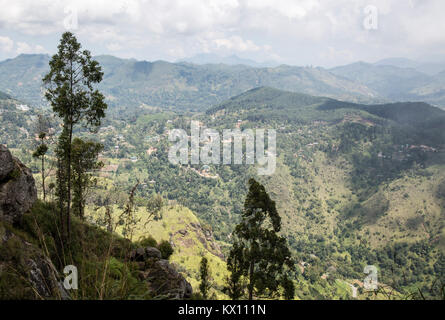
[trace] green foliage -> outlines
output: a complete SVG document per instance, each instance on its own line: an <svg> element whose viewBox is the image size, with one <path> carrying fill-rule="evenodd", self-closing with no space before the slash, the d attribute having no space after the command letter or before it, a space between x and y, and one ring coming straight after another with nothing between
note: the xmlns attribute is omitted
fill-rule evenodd
<svg viewBox="0 0 445 320"><path fill-rule="evenodd" d="M245 268L245 260L238 258L243 256L243 247L236 242L232 246L227 259L227 268L230 273L226 278L226 284L224 288L224 292L233 300L238 300L244 296L246 288L246 282L243 276Z"/></svg>
<svg viewBox="0 0 445 320"><path fill-rule="evenodd" d="M59 271L63 270L65 265L70 264L77 266L80 275L79 280L79 290L73 293L73 299L150 299L150 292L147 283L139 280L137 266L128 260L128 254L136 245L116 235L89 224L73 216L72 223L72 243L70 247L61 247L59 228L56 219L57 206L39 201L34 206L31 213L25 215L22 228L27 240L40 246L53 262ZM24 250L13 250L20 255Z"/></svg>
<svg viewBox="0 0 445 320"><path fill-rule="evenodd" d="M40 158L41 162L41 174L42 186L43 200L46 201L46 191L45 180L47 175L45 172L45 157L49 150L48 141L51 137L50 136L50 123L47 117L41 114L38 117L36 127L36 134L38 135L39 143L37 147L32 154L33 158Z"/></svg>
<svg viewBox="0 0 445 320"><path fill-rule="evenodd" d="M111 56L100 56L95 57L103 67L104 72L108 75L100 86L107 96L112 95L113 99L109 102L113 109L112 113L131 115L135 109L142 105L161 107L164 109L173 108L177 110L204 110L210 106L214 105L250 89L260 86L269 86L285 90L310 93L325 96L341 97L349 100L370 102L376 99L370 99L371 92L367 89L341 77L337 77L328 71L318 68L303 68L283 65L275 68L254 68L246 66L210 65L197 65L181 63L169 63L165 61L138 61L126 59L121 59ZM36 75L47 73L48 57L44 55L21 55L16 58L0 64L0 90L11 89L19 98L37 105L42 105L39 84L32 80ZM22 86L16 84L22 82Z"/></svg>
<svg viewBox="0 0 445 320"><path fill-rule="evenodd" d="M293 300L295 296L295 286L292 280L287 277L283 277L281 285L283 287L284 291L283 295L286 300Z"/></svg>
<svg viewBox="0 0 445 320"><path fill-rule="evenodd" d="M133 238L135 228L140 221L140 218L137 218L136 215L137 207L135 203L135 194L138 184L137 182L132 188L129 195L128 200L125 204L121 214L118 217L118 225L122 227L122 235L127 239L132 240Z"/></svg>
<svg viewBox="0 0 445 320"><path fill-rule="evenodd" d="M167 112L148 104L136 109L128 107L126 113L113 114L104 121L108 126L94 136L104 143L103 157L108 164L119 165L118 170L105 178L98 178L99 184L89 197L91 206L109 206L105 194L111 192L115 208L125 208L128 191L140 180L133 205L128 212L132 214L138 209L146 207L152 196L161 194L170 201L160 211L164 216L160 221L152 221L149 228L142 228L135 217L130 215L128 231L140 226L139 235L150 233L161 239L194 243L187 247L180 245L171 259L183 267L182 271L198 288L199 262L204 248L194 227L186 226L182 216L167 217L169 210L178 210L173 205L177 203L190 208L198 216L206 236L212 232L227 258L227 266L232 272L227 279L228 295L236 300L244 296L247 285L243 264L235 258L245 250L242 246L230 249L233 228L242 219L242 205L246 192L245 184L255 173L254 166L212 165L209 170L219 178L211 179L199 175L200 166L172 166L168 160L167 130L182 128L187 130L191 119L199 119L209 127L220 129L232 128L241 119L241 128L277 128L277 169L274 175L258 179L269 192L283 221L280 235L286 238L294 256L302 263L308 263L300 275L287 274L296 285L295 293L299 298L324 299L351 299L348 279L363 280L363 266L376 263L382 272L380 280L404 294L420 289L426 298L438 297L428 292L435 278L441 278L440 245L443 241L443 160L443 111L424 104L387 104L380 106L361 105L281 91L270 88L258 88L235 97L214 108L207 115ZM37 173L37 167L30 162L31 155L17 148L26 144L24 131L36 113L32 108L29 112L18 111L11 100L4 100L0 104L5 111L0 117L5 126L0 129L2 141L17 147L14 152ZM144 80L143 74L153 76L167 64L148 63L138 66L137 76ZM169 98L182 99L184 92L163 93L151 101ZM108 69L107 64L121 63L105 57L99 59L106 73L115 67ZM209 260L213 270L219 270L219 258ZM141 97L132 92L131 101L139 107ZM205 98L191 102L200 108L206 104ZM280 293L285 296L285 281L280 277ZM437 152L419 149L420 145L433 146ZM79 136L91 136L82 128L78 128ZM114 93L115 102L127 98ZM129 161L130 156L137 156L138 162ZM108 90L105 79L100 88ZM149 155L147 148L158 149ZM181 232L185 231L189 232L183 239ZM152 92L145 97L151 100Z"/></svg>
<svg viewBox="0 0 445 320"><path fill-rule="evenodd" d="M42 79L46 89L45 97L58 117L63 120L63 131L60 136L56 154L58 158L58 195L60 218L62 224L66 219L66 224L61 231L69 237L70 233L71 191L72 186L71 175L73 154L72 149L73 130L75 125L79 123L93 129L98 127L105 116L106 105L105 98L93 85L101 82L104 75L97 61L93 60L88 50L81 51L81 46L74 35L66 31L62 36L58 49L58 53L53 56L49 62L50 70Z"/></svg>
<svg viewBox="0 0 445 320"><path fill-rule="evenodd" d="M439 185L437 191L438 198L439 197L445 199L445 180L443 180Z"/></svg>
<svg viewBox="0 0 445 320"><path fill-rule="evenodd" d="M199 289L202 296L204 300L207 300L209 296L209 290L211 289L212 285L210 281L211 277L210 269L208 263L208 259L204 256L201 260L199 273L200 271L200 282Z"/></svg>
<svg viewBox="0 0 445 320"><path fill-rule="evenodd" d="M32 156L35 158L40 158L44 156L47 152L48 150L48 146L45 144L40 144L35 151L34 151Z"/></svg>
<svg viewBox="0 0 445 320"><path fill-rule="evenodd" d="M139 243L141 247L157 247L157 241L151 236L147 236L145 237L144 237L140 240L137 242Z"/></svg>
<svg viewBox="0 0 445 320"><path fill-rule="evenodd" d="M287 246L285 238L278 235L281 229L281 219L276 209L275 202L271 200L264 187L253 179L249 179L249 191L245 201L241 224L237 225L234 232L235 240L235 245L231 253L234 259L237 259L243 271L243 275L247 277L249 282L247 288L249 295L249 300L253 300L254 290L257 296L267 295L272 296L276 294L279 288L280 282L279 278L285 271L284 266L293 270L293 264L290 251Z"/></svg>
<svg viewBox="0 0 445 320"><path fill-rule="evenodd" d="M357 208L357 212L353 212L353 214L358 214L364 223L375 223L380 216L384 215L387 211L389 207L389 201L386 197L383 192L377 192L377 193L364 202Z"/></svg>
<svg viewBox="0 0 445 320"><path fill-rule="evenodd" d="M154 220L158 220L162 218L160 215L161 209L163 208L164 204L164 200L160 194L154 194L148 201L146 206L148 213L149 213L151 217L152 215Z"/></svg>
<svg viewBox="0 0 445 320"><path fill-rule="evenodd" d="M72 142L71 166L72 170L73 192L72 207L75 214L82 219L84 218L84 211L86 203L86 195L88 188L95 184L95 180L92 175L92 174L103 166L103 163L98 161L98 155L103 149L103 145L100 144L93 141L85 141L79 138L74 138Z"/></svg>
<svg viewBox="0 0 445 320"><path fill-rule="evenodd" d="M164 240L159 243L158 248L160 250L162 258L165 259L169 259L171 255L172 255L174 251L172 246L171 246L170 242Z"/></svg>

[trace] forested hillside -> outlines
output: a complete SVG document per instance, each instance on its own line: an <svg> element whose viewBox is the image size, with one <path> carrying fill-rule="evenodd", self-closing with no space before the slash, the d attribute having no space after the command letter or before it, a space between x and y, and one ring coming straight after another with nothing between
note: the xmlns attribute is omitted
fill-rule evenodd
<svg viewBox="0 0 445 320"><path fill-rule="evenodd" d="M140 61L132 59L123 59L105 55L96 57L106 73L100 87L104 92L113 113L129 112L140 106L162 107L164 109L203 111L212 105L218 104L231 97L256 87L267 86L283 90L361 103L371 103L405 101L424 101L441 107L445 105L443 94L445 88L442 73L427 74L413 68L360 62L328 69L309 67L300 67L283 65L275 67L254 67L245 65L205 64L199 65L185 62L171 63L164 61ZM36 54L32 55L22 54L15 58L0 62L0 90L22 101L37 106L46 105L40 80L48 68L49 56Z"/></svg>
<svg viewBox="0 0 445 320"><path fill-rule="evenodd" d="M250 90L211 108L205 113L181 114L152 107L138 108L129 116L125 114L105 118L102 127L94 135L80 128L75 133L102 143L105 147L99 156L104 165L96 174L97 183L89 191L86 200L86 217L89 222L107 228L106 212L111 213L116 220L127 203L129 191L136 185L134 202L138 212L134 219L134 240L144 241L147 237L171 241L174 251L172 259L197 291L199 283L198 267L200 256L208 256L214 275L214 294L223 298L224 277L227 273L224 264L230 249L234 227L240 221L249 178L254 177L263 184L275 202L282 221L282 233L288 241L297 266L294 276L297 297L305 299L351 298L351 285L363 282L363 267L370 264L378 266L380 281L398 294L389 297L383 292L380 298L405 298L420 291L429 299L440 295L437 283L443 280L445 237L443 191L445 181L444 168L444 111L423 103L402 103L375 105L364 105L263 87ZM277 132L277 169L272 176L258 177L255 166L239 165L184 166L172 165L168 160L168 131L177 128L189 129L191 120L200 120L203 126L216 129L237 128L275 128ZM40 163L31 157L29 146L37 142L29 120L41 112L32 107L23 109L22 104L4 94L1 101L4 110L1 116L9 125L3 128L2 139L12 147L13 152L32 168L39 188L41 182L39 171ZM165 206L153 222L144 211L157 195L161 195ZM9 127L22 132L25 127L29 134L11 134ZM58 120L53 119L54 134L59 134ZM47 183L55 182L55 173L50 171ZM359 292L361 298L370 297L361 288ZM55 154L50 151L48 158L49 167ZM55 190L49 190L49 199L55 199ZM117 228L117 232L125 235L124 230Z"/></svg>
<svg viewBox="0 0 445 320"><path fill-rule="evenodd" d="M424 101L435 105L441 107L445 106L444 91L444 73L442 64L432 65L424 65L406 62L397 63L390 60L374 64L359 62L343 66L337 66L328 70L338 76L355 82L364 85L378 93L380 97L388 99L390 101Z"/></svg>
<svg viewBox="0 0 445 320"><path fill-rule="evenodd" d="M230 97L259 86L271 86L281 89L318 95L322 95L346 100L364 102L378 101L379 97L376 93L364 86L338 77L322 68L283 66L272 68L255 68L242 65L197 65L186 63L171 63L163 61L141 61L122 59L111 56L98 56L97 59L103 68L105 75L103 81L99 86L106 96L112 111L129 112L140 106L151 106L181 110L205 110L211 105L219 103ZM49 56L45 55L19 55L18 57L0 62L0 90L13 95L14 97L37 106L46 104L43 95L41 80L42 76L48 69Z"/></svg>

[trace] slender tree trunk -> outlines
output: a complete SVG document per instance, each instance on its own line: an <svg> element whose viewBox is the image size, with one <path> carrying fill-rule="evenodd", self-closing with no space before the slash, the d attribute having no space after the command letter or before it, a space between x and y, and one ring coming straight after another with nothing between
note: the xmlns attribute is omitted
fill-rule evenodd
<svg viewBox="0 0 445 320"><path fill-rule="evenodd" d="M72 143L73 121L73 103L72 98L73 100L73 73L74 75L73 66L73 61L74 60L70 59L70 97L71 102L70 109L70 115L68 116L69 124L69 131L68 148L67 153L68 151L68 164L67 173L68 189L67 187L68 192L67 215L67 226L68 242L70 239L70 222L71 200L71 155Z"/></svg>
<svg viewBox="0 0 445 320"><path fill-rule="evenodd" d="M70 123L69 133L68 146L67 154L68 153L67 169L66 167L67 173L67 202L66 215L67 229L68 241L70 238L70 224L71 218L70 220L71 202L71 151L72 135L73 127L72 123Z"/></svg>
<svg viewBox="0 0 445 320"><path fill-rule="evenodd" d="M84 195L82 189L80 191L79 199L80 197L80 202L79 215L82 220L84 220L84 210L85 204Z"/></svg>
<svg viewBox="0 0 445 320"><path fill-rule="evenodd" d="M42 161L41 159L42 163L42 171L41 169L42 175L42 182L43 196L43 200L46 201L46 197L45 182L45 171L44 167L45 169L44 160L44 155L42 155Z"/></svg>
<svg viewBox="0 0 445 320"><path fill-rule="evenodd" d="M254 260L252 260L250 264L249 275L249 285L248 289L249 293L249 300L253 300L253 293L254 285L253 281L254 265Z"/></svg>
<svg viewBox="0 0 445 320"><path fill-rule="evenodd" d="M61 237L65 239L65 230L64 223L65 225L63 214L63 208L64 210L63 203L64 197L63 192L64 188L64 181L65 177L63 177L63 171L64 169L62 163L62 159L58 159L58 174L57 172L58 178L58 185L57 189L59 201L60 217Z"/></svg>

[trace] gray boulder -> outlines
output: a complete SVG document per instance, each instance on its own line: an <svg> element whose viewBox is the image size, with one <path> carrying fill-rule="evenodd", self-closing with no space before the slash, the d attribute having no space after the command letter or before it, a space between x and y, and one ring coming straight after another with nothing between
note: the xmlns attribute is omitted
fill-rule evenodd
<svg viewBox="0 0 445 320"><path fill-rule="evenodd" d="M14 163L12 155L6 147L2 145L0 145L0 183L7 178L9 174L14 168Z"/></svg>
<svg viewBox="0 0 445 320"><path fill-rule="evenodd" d="M21 163L17 158L13 157L7 148L0 144L0 220L3 220L9 223L16 223L20 221L23 214L29 210L37 199L37 192L31 170Z"/></svg>
<svg viewBox="0 0 445 320"><path fill-rule="evenodd" d="M145 248L146 257L149 258L161 259L161 252L156 248L152 247L149 247Z"/></svg>
<svg viewBox="0 0 445 320"><path fill-rule="evenodd" d="M155 262L153 265L144 275L154 295L161 298L163 297L167 299L186 299L191 298L193 292L190 284L175 268L175 267L166 260L161 259Z"/></svg>
<svg viewBox="0 0 445 320"><path fill-rule="evenodd" d="M144 262L148 259L157 259L157 260L161 259L161 252L156 248L152 247L148 247L144 248L140 247L131 252L130 255L130 259L134 261L140 262Z"/></svg>
<svg viewBox="0 0 445 320"><path fill-rule="evenodd" d="M145 261L146 257L146 253L144 249L145 248L138 248L132 251L131 251L130 255L130 259L134 261L142 262Z"/></svg>

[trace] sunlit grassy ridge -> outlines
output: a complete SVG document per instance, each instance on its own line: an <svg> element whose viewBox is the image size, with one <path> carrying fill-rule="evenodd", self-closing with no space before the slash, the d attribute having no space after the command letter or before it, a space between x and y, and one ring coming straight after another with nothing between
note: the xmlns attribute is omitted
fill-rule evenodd
<svg viewBox="0 0 445 320"><path fill-rule="evenodd" d="M132 237L135 242L151 236L159 243L163 240L169 241L173 245L174 252L170 259L170 261L176 264L180 272L184 274L196 292L199 291L199 265L203 256L207 257L211 271L215 292L219 297L223 297L221 291L224 284L224 279L228 274L223 256L218 244L213 238L210 228L202 225L192 211L185 207L177 205L172 206L166 206L160 211L161 220L148 220L148 214L144 207L138 207L133 219L138 222L134 225ZM94 211L90 209L87 214L94 220L103 213L104 208ZM113 218L117 224L120 210L115 205L113 208ZM118 225L116 229L117 233L122 234L122 226Z"/></svg>

